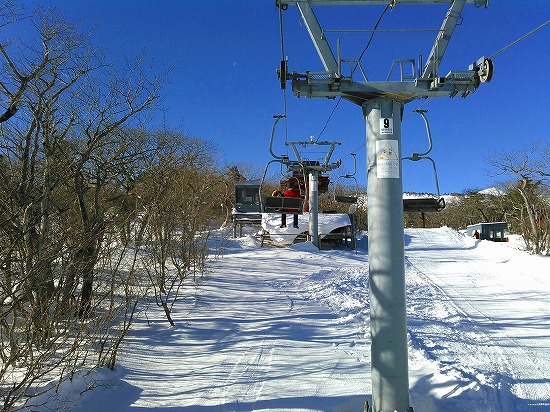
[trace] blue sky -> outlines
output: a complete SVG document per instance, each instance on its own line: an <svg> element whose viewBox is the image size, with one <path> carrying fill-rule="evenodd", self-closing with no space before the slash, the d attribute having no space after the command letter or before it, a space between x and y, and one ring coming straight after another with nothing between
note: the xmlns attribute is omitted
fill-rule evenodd
<svg viewBox="0 0 550 412"><path fill-rule="evenodd" d="M165 88L165 122L192 135L215 143L221 155L222 164L251 162L259 173L270 159L269 141L274 115L284 113L284 99L276 73L281 57L278 10L274 0L52 0L42 3L54 6L70 20L81 20L85 29L95 29L94 42L104 47L110 56L135 55L144 50L153 58L159 70L167 66L174 67L170 75L171 84ZM434 99L425 104L434 140L434 148L431 154L437 163L441 193L447 193L492 186L497 178L490 176L484 160L497 152L507 152L526 147L537 141L548 141L550 134L550 89L548 78L550 71L550 24L523 41L494 57L495 71L492 83L483 84L472 96ZM440 74L444 75L450 70L466 70L469 64L482 56L489 56L550 19L550 5L547 0L518 1L491 0L487 9L467 4L440 68ZM359 184L366 185L365 158L365 126L360 107L342 100L320 138L342 142L332 160L343 159L343 169L333 172L333 179L352 170L351 152L357 152ZM394 59L416 59L421 53L425 60L431 49L435 32L423 33L377 33L361 62L371 80L384 80ZM318 137L335 105L336 100L295 98L288 85L286 96L288 141L305 140L312 136ZM290 7L284 14L285 54L289 57L289 71L321 71L322 66L296 8ZM447 5L398 5L383 16L379 29L439 29L447 10ZM324 29L372 29L384 6L319 6L314 9ZM403 155L424 150L428 144L422 117L410 112L426 101L415 101L405 106L405 118L402 123ZM403 167L404 191L434 192L435 188L431 166L428 162L406 162ZM328 33L328 38L335 49L336 38L341 38L342 58L357 58L368 41L369 33L342 34ZM285 127L279 127L273 150L278 154L285 153Z"/></svg>

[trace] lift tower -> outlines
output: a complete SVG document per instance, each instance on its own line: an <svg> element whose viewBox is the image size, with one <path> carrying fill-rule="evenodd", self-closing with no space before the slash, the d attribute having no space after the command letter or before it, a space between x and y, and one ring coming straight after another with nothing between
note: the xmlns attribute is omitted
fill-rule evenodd
<svg viewBox="0 0 550 412"><path fill-rule="evenodd" d="M330 98L340 97L361 106L366 123L367 155L368 168L367 181L369 236L369 269L371 312L371 343L372 404L368 408L370 412L411 411L409 396L405 285L402 170L401 165L401 124L404 105L417 99L459 95L465 97L474 92L482 82L490 82L494 66L489 59L481 58L471 64L467 70L453 70L443 77L439 76L439 66L466 3L487 7L489 0L275 0L281 15L290 5L298 8L325 69L324 72L289 73L284 55L278 75L283 89L290 80L295 96ZM368 81L360 61L341 59L339 47L336 58L316 16L312 6L367 5L434 4L449 4L449 8L424 66L415 68L416 59L395 61L401 71L400 81L390 81L391 72L386 81ZM342 73L342 63L350 63L355 67L349 73ZM359 81L352 78L357 67L364 77ZM405 74L404 66L410 66L412 75Z"/></svg>

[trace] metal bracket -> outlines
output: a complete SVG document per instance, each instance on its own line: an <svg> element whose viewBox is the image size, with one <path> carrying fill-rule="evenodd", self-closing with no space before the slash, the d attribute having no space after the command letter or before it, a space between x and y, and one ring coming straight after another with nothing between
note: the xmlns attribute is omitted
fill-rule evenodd
<svg viewBox="0 0 550 412"><path fill-rule="evenodd" d="M394 60L391 67L387 77L386 81L390 81L395 65L399 65L400 71L400 82L409 81L414 81L416 78L416 63L414 59L408 59L406 60ZM412 75L405 75L404 65L410 62L412 71L411 70Z"/></svg>
<svg viewBox="0 0 550 412"><path fill-rule="evenodd" d="M473 3L477 6L487 5L487 0L395 0L395 4L451 3L443 24L436 38L430 55L422 73L416 76L415 60L398 60L394 61L386 82L373 82L368 80L360 62L341 59L338 48L338 61L334 56L311 6L316 5L367 4L378 4L388 2L377 0L276 0L279 7L287 5L296 5L305 21L312 40L326 70L325 72L287 73L286 61L281 61L281 67L278 71L282 89L286 88L286 82L291 79L293 93L298 97L320 97L333 99L337 97L341 97L360 106L366 101L377 98L387 98L396 99L407 103L419 98L439 97L460 95L466 97L475 91L481 83L491 81L494 66L489 59L481 58L469 66L471 70L460 70L450 71L444 78L437 75L438 67L446 49L453 31L459 20L461 11L465 3ZM357 65L361 70L365 81L354 81L352 77L343 76L341 72L343 62ZM396 64L400 67L400 81L389 81ZM410 64L412 71L410 75L405 73L405 64Z"/></svg>
<svg viewBox="0 0 550 412"><path fill-rule="evenodd" d="M333 54L329 44L313 11L309 2L295 2L306 24L308 31L320 58L326 70L337 77L339 72L338 64Z"/></svg>
<svg viewBox="0 0 550 412"><path fill-rule="evenodd" d="M317 141L295 141L291 142L285 142L285 144L291 147L301 168L304 168L308 170L315 170L323 172L329 171L340 167L341 162L338 162L329 164L330 159L334 150L336 146L341 144L341 142ZM326 154L322 163L317 164L319 165L307 164L306 160L302 158L296 146L308 147L308 145L315 146L330 146L328 149Z"/></svg>
<svg viewBox="0 0 550 412"><path fill-rule="evenodd" d="M459 19L463 8L467 0L454 0L451 5L442 24L441 28L435 40L421 77L425 79L438 77L438 73L439 65L443 57Z"/></svg>

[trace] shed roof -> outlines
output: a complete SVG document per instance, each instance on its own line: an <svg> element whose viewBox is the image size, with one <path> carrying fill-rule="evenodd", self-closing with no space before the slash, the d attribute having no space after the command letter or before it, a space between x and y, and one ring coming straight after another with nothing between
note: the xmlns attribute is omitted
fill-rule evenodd
<svg viewBox="0 0 550 412"><path fill-rule="evenodd" d="M471 224L473 225L468 225L467 228L480 227L495 227L508 226L508 223L506 222L479 222L481 223Z"/></svg>
<svg viewBox="0 0 550 412"><path fill-rule="evenodd" d="M254 180L250 180L239 182L237 182L233 185L237 188L252 187L259 187L261 183L261 180L259 179L252 179Z"/></svg>

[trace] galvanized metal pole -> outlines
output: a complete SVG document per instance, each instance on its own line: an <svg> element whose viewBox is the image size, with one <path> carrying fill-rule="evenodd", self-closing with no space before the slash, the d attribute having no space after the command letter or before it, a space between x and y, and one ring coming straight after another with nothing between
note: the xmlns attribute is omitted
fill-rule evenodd
<svg viewBox="0 0 550 412"><path fill-rule="evenodd" d="M401 167L401 122L403 107L402 102L384 98L366 101L363 108L367 129L367 152L368 238L370 295L371 347L372 403L370 412L410 411L409 394L405 283L403 208L402 176Z"/></svg>
<svg viewBox="0 0 550 412"><path fill-rule="evenodd" d="M310 215L309 226L309 232L311 239L312 243L318 248L320 248L320 245L318 229L318 171L314 170L309 175L309 211Z"/></svg>

